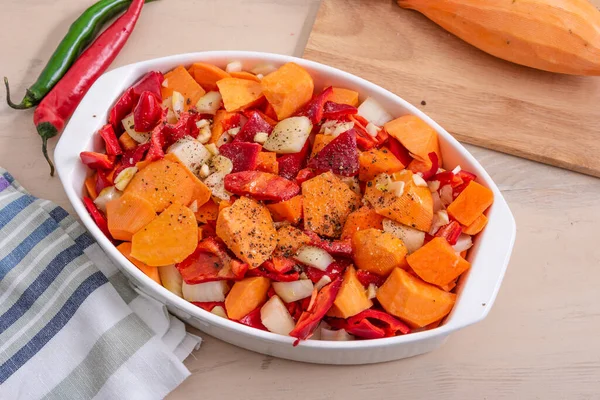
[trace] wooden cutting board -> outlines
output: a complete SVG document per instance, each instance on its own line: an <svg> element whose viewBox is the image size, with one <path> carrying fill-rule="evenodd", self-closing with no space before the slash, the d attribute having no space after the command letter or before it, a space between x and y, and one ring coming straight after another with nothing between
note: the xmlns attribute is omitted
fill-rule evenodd
<svg viewBox="0 0 600 400"><path fill-rule="evenodd" d="M417 12L402 9L392 0L323 0L303 57L348 71L390 90L420 108L461 141L600 177L600 77L577 77L543 72L503 61L478 50L445 31ZM600 0L593 0L594 5L600 6Z"/></svg>

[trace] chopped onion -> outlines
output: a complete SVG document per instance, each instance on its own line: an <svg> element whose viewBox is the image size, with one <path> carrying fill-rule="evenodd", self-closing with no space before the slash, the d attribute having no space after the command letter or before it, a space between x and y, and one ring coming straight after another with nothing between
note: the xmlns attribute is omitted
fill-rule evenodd
<svg viewBox="0 0 600 400"><path fill-rule="evenodd" d="M183 95L179 92L177 91L173 91L172 96L172 108L175 113L175 114L179 116L184 110L185 99Z"/></svg>
<svg viewBox="0 0 600 400"><path fill-rule="evenodd" d="M421 175L417 174L413 174L413 176L412 178L415 185L421 187L428 187L428 186L427 182L423 179Z"/></svg>
<svg viewBox="0 0 600 400"><path fill-rule="evenodd" d="M440 192L440 197L442 204L446 207L450 204L452 203L453 199L452 191L452 187L449 185L445 185L441 187Z"/></svg>
<svg viewBox="0 0 600 400"><path fill-rule="evenodd" d="M150 140L151 132L139 132L135 131L134 126L134 118L133 114L134 113L130 114L121 121L125 130L129 135L133 139L137 142L142 144L147 142Z"/></svg>
<svg viewBox="0 0 600 400"><path fill-rule="evenodd" d="M255 143L263 144L268 140L269 134L265 132L257 132L254 137L253 139Z"/></svg>
<svg viewBox="0 0 600 400"><path fill-rule="evenodd" d="M249 71L251 72L258 76L259 74L266 75L270 74L270 73L275 71L277 69L274 65L266 63L259 63Z"/></svg>
<svg viewBox="0 0 600 400"><path fill-rule="evenodd" d="M463 251L470 249L473 245L472 238L471 236L463 233L461 233L456 243L453 247L455 251L455 252L460 253Z"/></svg>
<svg viewBox="0 0 600 400"><path fill-rule="evenodd" d="M172 97L170 96L162 100L162 102L161 105L163 109L171 109L172 105Z"/></svg>
<svg viewBox="0 0 600 400"><path fill-rule="evenodd" d="M296 280L298 281L286 282L273 282L272 286L275 292L281 299L287 303L289 303L306 298L311 296L313 289L313 285L312 281L308 280Z"/></svg>
<svg viewBox="0 0 600 400"><path fill-rule="evenodd" d="M168 124L173 124L177 123L179 118L177 114L171 109L168 109L166 119Z"/></svg>
<svg viewBox="0 0 600 400"><path fill-rule="evenodd" d="M183 298L182 288L183 282L182 277L179 271L173 263L172 265L164 266L159 267L158 270L162 285L168 290L178 296Z"/></svg>
<svg viewBox="0 0 600 400"><path fill-rule="evenodd" d="M168 86L168 79L164 79L164 81L162 83L162 87L163 87L167 88Z"/></svg>
<svg viewBox="0 0 600 400"><path fill-rule="evenodd" d="M444 209L444 207L442 203L439 195L437 191L434 191L433 193L432 191L433 210L434 214L435 213L440 210Z"/></svg>
<svg viewBox="0 0 600 400"><path fill-rule="evenodd" d="M417 250L423 246L425 238L425 232L420 231L416 229L412 228L389 219L383 219L383 230L401 239L406 247L409 254Z"/></svg>
<svg viewBox="0 0 600 400"><path fill-rule="evenodd" d="M382 126L394 118L386 111L383 108L376 100L369 96L358 108L358 114L364 118L368 121L378 126Z"/></svg>
<svg viewBox="0 0 600 400"><path fill-rule="evenodd" d="M207 126L210 126L211 123L210 120L206 119L202 119L198 121L195 124L198 129L200 129Z"/></svg>
<svg viewBox="0 0 600 400"><path fill-rule="evenodd" d="M119 173L115 178L114 182L117 189L121 191L125 190L125 189L137 172L138 168L134 166L125 168L121 171Z"/></svg>
<svg viewBox="0 0 600 400"><path fill-rule="evenodd" d="M273 129L270 136L264 144L264 149L270 151L280 154L296 153L302 150L312 130L312 123L308 117L304 116L293 117L287 118L279 122Z"/></svg>
<svg viewBox="0 0 600 400"><path fill-rule="evenodd" d="M354 336L349 334L343 329L337 330L333 330L327 329L322 327L320 330L321 336L320 340L327 341L350 341L355 340Z"/></svg>
<svg viewBox="0 0 600 400"><path fill-rule="evenodd" d="M298 251L294 259L296 259L304 264L311 266L320 270L325 271L327 268L334 260L330 254L326 251L320 248L311 246L302 246Z"/></svg>
<svg viewBox="0 0 600 400"><path fill-rule="evenodd" d="M206 144L205 147L212 155L219 155L219 150L215 143L208 143L210 144Z"/></svg>
<svg viewBox="0 0 600 400"><path fill-rule="evenodd" d="M201 178L205 178L209 176L210 174L210 170L207 164L203 164L200 169L198 173L198 174Z"/></svg>
<svg viewBox="0 0 600 400"><path fill-rule="evenodd" d="M191 302L221 302L225 300L225 296L229 290L229 287L226 281L214 281L191 285L184 282L182 284L182 290L183 298Z"/></svg>
<svg viewBox="0 0 600 400"><path fill-rule="evenodd" d="M211 314L212 313L223 318L229 319L228 318L228 317L225 310L222 306L216 306L211 310Z"/></svg>
<svg viewBox="0 0 600 400"><path fill-rule="evenodd" d="M436 180L434 181L428 181L427 184L428 187L431 192L437 192L440 187L440 181Z"/></svg>
<svg viewBox="0 0 600 400"><path fill-rule="evenodd" d="M452 171L452 172L454 175L458 174L461 170L461 169L460 165L456 166Z"/></svg>
<svg viewBox="0 0 600 400"><path fill-rule="evenodd" d="M439 216L441 223L442 221L444 225L449 224L449 222L450 222L448 213L444 210L441 210L437 212L438 218Z"/></svg>
<svg viewBox="0 0 600 400"><path fill-rule="evenodd" d="M221 107L222 103L222 97L220 93L216 91L210 91L201 97L196 104L197 111L202 114L210 114L214 115L219 108Z"/></svg>
<svg viewBox="0 0 600 400"><path fill-rule="evenodd" d="M211 158L208 164L210 168L211 172L219 172L225 175L231 173L233 169L232 161L228 158L220 155L218 155L212 158Z"/></svg>
<svg viewBox="0 0 600 400"><path fill-rule="evenodd" d="M211 159L211 155L201 142L191 137L187 136L180 139L168 148L167 153L175 155L189 170L195 174L197 174L201 165L207 162Z"/></svg>
<svg viewBox="0 0 600 400"><path fill-rule="evenodd" d="M283 335L288 335L294 329L295 323L288 310L280 298L276 295L274 295L263 305L260 311L261 321L266 328L271 332Z"/></svg>
<svg viewBox="0 0 600 400"><path fill-rule="evenodd" d="M331 278L327 275L323 275L319 280L314 286L315 289L319 290L331 282Z"/></svg>
<svg viewBox="0 0 600 400"><path fill-rule="evenodd" d="M224 134L226 134L232 137L235 137L241 130L241 128L239 127L234 127L225 132Z"/></svg>
<svg viewBox="0 0 600 400"><path fill-rule="evenodd" d="M199 133L197 137L197 139L200 143L204 145L204 144L208 143L212 136L212 134L210 126L203 126L203 127L199 129Z"/></svg>
<svg viewBox="0 0 600 400"><path fill-rule="evenodd" d="M226 190L224 184L224 177L228 174L221 172L215 172L207 177L204 182L211 191L212 195L222 200L229 201L231 197L231 193Z"/></svg>
<svg viewBox="0 0 600 400"><path fill-rule="evenodd" d="M374 124L371 122L369 122L366 127L365 126L367 132L370 136L375 137L378 135L380 129Z"/></svg>
<svg viewBox="0 0 600 400"><path fill-rule="evenodd" d="M376 298L377 291L377 287L374 283L370 283L367 289L367 295L369 300Z"/></svg>
<svg viewBox="0 0 600 400"><path fill-rule="evenodd" d="M403 181L394 181L396 182L391 182L388 186L388 190L395 195L395 196L400 197L403 195L405 187L405 182Z"/></svg>
<svg viewBox="0 0 600 400"><path fill-rule="evenodd" d="M233 72L241 72L243 68L241 61L236 61L238 60L230 62L226 66L226 72L230 73Z"/></svg>
<svg viewBox="0 0 600 400"><path fill-rule="evenodd" d="M448 224L449 222L449 218L447 213L445 210L441 210L434 214L432 224L430 228L429 233L431 235L435 235L436 232L443 226Z"/></svg>
<svg viewBox="0 0 600 400"><path fill-rule="evenodd" d="M120 197L121 197L121 193L114 186L110 186L103 189L98 195L94 201L94 203L101 211L106 212L106 204L111 201Z"/></svg>

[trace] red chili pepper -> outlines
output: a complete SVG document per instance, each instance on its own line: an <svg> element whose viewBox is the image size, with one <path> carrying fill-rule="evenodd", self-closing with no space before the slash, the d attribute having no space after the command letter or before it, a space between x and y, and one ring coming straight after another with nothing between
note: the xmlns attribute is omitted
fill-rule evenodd
<svg viewBox="0 0 600 400"><path fill-rule="evenodd" d="M406 324L387 313L382 311L372 309L368 309L352 317L348 318L346 330L350 333L357 336L369 339L395 336L399 333L404 334L408 334L411 330ZM383 336L379 335L383 332Z"/></svg>
<svg viewBox="0 0 600 400"><path fill-rule="evenodd" d="M316 175L312 169L308 168L304 168L299 171L295 179L296 183L300 185L304 182L316 176Z"/></svg>
<svg viewBox="0 0 600 400"><path fill-rule="evenodd" d="M105 154L94 152L85 151L80 153L80 157L82 162L91 169L98 170L102 169L105 170L112 169L114 166L114 157L111 157Z"/></svg>
<svg viewBox="0 0 600 400"><path fill-rule="evenodd" d="M297 346L300 340L304 340L310 337L320 322L332 305L341 287L342 281L341 277L323 287L318 293L311 309L303 312L300 317L296 325L289 335L298 339L294 342L294 346Z"/></svg>
<svg viewBox="0 0 600 400"><path fill-rule="evenodd" d="M331 241L320 238L316 233L307 230L303 232L310 238L310 245L320 248L335 256L352 256L352 246L350 238L341 240L335 240Z"/></svg>
<svg viewBox="0 0 600 400"><path fill-rule="evenodd" d="M63 77L53 88L40 103L34 113L34 123L43 141L42 148L43 153L51 168L51 175L54 175L54 167L47 153L47 141L58 134L63 129L67 119L71 116L90 87L96 80L109 66L125 44L133 29L138 19L144 4L144 0L133 0L129 9L110 26L82 53Z"/></svg>
<svg viewBox="0 0 600 400"><path fill-rule="evenodd" d="M153 93L149 91L146 91L142 93L133 113L134 117L134 130L138 132L146 132L150 131L160 122L163 112L161 104Z"/></svg>
<svg viewBox="0 0 600 400"><path fill-rule="evenodd" d="M105 170L98 170L96 174L95 187L96 193L99 193L98 194L105 188L113 185L113 181L109 176L110 172Z"/></svg>
<svg viewBox="0 0 600 400"><path fill-rule="evenodd" d="M254 138L256 133L263 132L270 134L273 128L262 116L258 111L253 110L247 113L248 119L234 139L233 142L249 142L254 143Z"/></svg>
<svg viewBox="0 0 600 400"><path fill-rule="evenodd" d="M175 264L181 274L184 281L188 284L195 284L212 281L223 280L239 280L243 278L249 266L230 256L227 251L225 244L215 237L207 237L199 242L196 250L181 263Z"/></svg>
<svg viewBox="0 0 600 400"><path fill-rule="evenodd" d="M225 310L225 303L223 302L193 302L191 303L209 312L211 312L215 307L220 306L224 308Z"/></svg>
<svg viewBox="0 0 600 400"><path fill-rule="evenodd" d="M311 121L314 127L315 126L320 123L323 118L324 111L324 107L333 93L333 87L328 87L322 91L319 95L314 96L304 108L298 115L301 116L307 116Z"/></svg>
<svg viewBox="0 0 600 400"><path fill-rule="evenodd" d="M413 159L410 155L409 151L396 139L390 136L388 138L388 145L390 150L396 157L405 167L408 166Z"/></svg>
<svg viewBox="0 0 600 400"><path fill-rule="evenodd" d="M259 171L244 171L229 174L225 176L224 181L225 190L237 195L250 195L257 200L270 200L278 202L288 200L297 195L300 191L300 187L294 182L270 173Z"/></svg>
<svg viewBox="0 0 600 400"><path fill-rule="evenodd" d="M356 272L357 278L364 287L368 287L372 283L378 287L382 286L386 279L386 277L377 275L360 269L359 268Z"/></svg>
<svg viewBox="0 0 600 400"><path fill-rule="evenodd" d="M350 105L336 103L331 101L327 101L324 106L323 118L330 120L339 120L349 115L353 115L357 114L357 108Z"/></svg>
<svg viewBox="0 0 600 400"><path fill-rule="evenodd" d="M310 143L308 139L299 153L286 154L281 156L277 158L279 169L279 175L287 179L293 179L297 176L299 172L306 164L309 154Z"/></svg>
<svg viewBox="0 0 600 400"><path fill-rule="evenodd" d="M345 270L349 264L347 262L335 261L329 265L325 271L313 267L305 266L304 268L305 272L308 277L313 283L317 283L325 274L333 281L340 277Z"/></svg>
<svg viewBox="0 0 600 400"><path fill-rule="evenodd" d="M104 141L107 155L113 155L111 156L121 155L123 152L117 137L111 124L105 124L99 131L100 135Z"/></svg>
<svg viewBox="0 0 600 400"><path fill-rule="evenodd" d="M430 159L432 164L430 170L427 171L422 173L422 178L426 180L430 179L430 178L436 174L439 168L439 159L436 153L431 151L428 155L429 159Z"/></svg>
<svg viewBox="0 0 600 400"><path fill-rule="evenodd" d="M108 229L107 221L105 217L92 200L88 197L84 197L83 202L88 212L99 228L110 241L114 243L114 241Z"/></svg>
<svg viewBox="0 0 600 400"><path fill-rule="evenodd" d="M264 326L262 322L260 313L261 307L259 307L248 314L240 319L238 322L245 325L258 329L264 330L265 332L269 330Z"/></svg>
<svg viewBox="0 0 600 400"><path fill-rule="evenodd" d="M437 237L442 237L446 239L450 245L455 245L459 237L462 232L462 228L460 224L456 221L451 221L450 223L439 228L435 235Z"/></svg>

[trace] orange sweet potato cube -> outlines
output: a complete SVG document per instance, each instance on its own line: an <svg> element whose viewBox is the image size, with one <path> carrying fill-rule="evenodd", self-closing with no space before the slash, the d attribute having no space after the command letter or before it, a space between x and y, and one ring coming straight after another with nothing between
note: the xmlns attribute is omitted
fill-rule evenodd
<svg viewBox="0 0 600 400"><path fill-rule="evenodd" d="M472 236L477 234L482 231L485 226L487 225L488 219L484 214L480 214L475 220L474 222L467 226L463 226L462 231L464 233Z"/></svg>
<svg viewBox="0 0 600 400"><path fill-rule="evenodd" d="M381 230L383 227L383 217L375 212L373 209L366 206L364 206L349 215L344 226L341 236L342 239L347 238L351 238L355 232L366 229L372 228Z"/></svg>
<svg viewBox="0 0 600 400"><path fill-rule="evenodd" d="M386 148L384 147L380 149L374 148L360 153L359 158L359 180L363 181L367 181L371 180L381 173L386 173L390 174L402 170L405 166Z"/></svg>
<svg viewBox="0 0 600 400"><path fill-rule="evenodd" d="M354 262L358 268L382 276L386 276L395 268L400 266L407 254L407 250L402 240L389 233L371 228L355 232L352 237L352 246Z"/></svg>
<svg viewBox="0 0 600 400"><path fill-rule="evenodd" d="M470 263L459 256L443 237L436 237L416 251L407 257L407 261L411 268L420 278L429 283L442 287L447 285L454 281L464 272L470 268Z"/></svg>
<svg viewBox="0 0 600 400"><path fill-rule="evenodd" d="M493 202L493 192L489 189L474 181L471 181L467 186L451 204L447 208L448 213L463 225L467 226L472 224Z"/></svg>
<svg viewBox="0 0 600 400"><path fill-rule="evenodd" d="M225 305L229 318L237 321L258 307L266 301L267 293L270 286L270 279L263 277L249 277L235 283L225 299Z"/></svg>
<svg viewBox="0 0 600 400"><path fill-rule="evenodd" d="M348 318L357 314L373 306L372 301L368 298L367 293L364 287L357 278L356 271L353 266L349 266L344 273L342 285L332 307L328 313L329 316L333 316L339 318Z"/></svg>

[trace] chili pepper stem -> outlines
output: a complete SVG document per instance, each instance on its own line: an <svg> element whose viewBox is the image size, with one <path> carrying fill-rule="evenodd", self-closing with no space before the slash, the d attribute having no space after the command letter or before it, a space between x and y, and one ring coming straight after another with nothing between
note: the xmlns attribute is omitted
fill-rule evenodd
<svg viewBox="0 0 600 400"><path fill-rule="evenodd" d="M54 177L54 173L55 167L49 156L47 150L48 139L49 139L57 135L58 132L55 127L51 124L47 122L41 122L37 127L38 133L42 139L42 152L50 167L50 175Z"/></svg>
<svg viewBox="0 0 600 400"><path fill-rule="evenodd" d="M10 96L10 92L9 83L7 77L4 77L4 81L6 89L6 95L7 103L11 108L16 109L22 110L23 109L28 109L34 106L34 104L31 99L28 92L21 102L20 104L16 104L11 101Z"/></svg>

